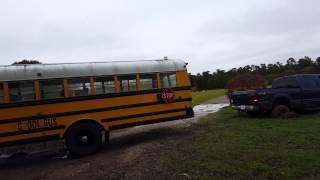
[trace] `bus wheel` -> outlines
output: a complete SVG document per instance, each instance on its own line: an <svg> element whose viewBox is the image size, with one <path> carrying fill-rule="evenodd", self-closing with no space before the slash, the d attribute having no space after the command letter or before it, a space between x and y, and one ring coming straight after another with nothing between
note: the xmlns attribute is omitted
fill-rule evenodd
<svg viewBox="0 0 320 180"><path fill-rule="evenodd" d="M96 152L101 148L102 144L102 139L101 132L100 128L96 125L91 123L81 123L71 128L66 137L66 145L69 151L72 156L83 156L95 153Z"/></svg>

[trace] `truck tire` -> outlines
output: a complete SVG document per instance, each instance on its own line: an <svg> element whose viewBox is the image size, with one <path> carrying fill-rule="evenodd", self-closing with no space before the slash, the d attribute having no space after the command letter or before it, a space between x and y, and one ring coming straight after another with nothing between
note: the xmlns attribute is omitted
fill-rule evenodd
<svg viewBox="0 0 320 180"><path fill-rule="evenodd" d="M284 116L290 112L290 111L289 107L286 105L277 105L273 108L272 113L273 114L271 114L273 118L281 118L286 117Z"/></svg>
<svg viewBox="0 0 320 180"><path fill-rule="evenodd" d="M77 125L76 125L70 129L70 130L66 136L66 145L71 155L75 157L88 155L97 152L102 146L102 139L101 132L100 128L96 125L92 123L81 123Z"/></svg>

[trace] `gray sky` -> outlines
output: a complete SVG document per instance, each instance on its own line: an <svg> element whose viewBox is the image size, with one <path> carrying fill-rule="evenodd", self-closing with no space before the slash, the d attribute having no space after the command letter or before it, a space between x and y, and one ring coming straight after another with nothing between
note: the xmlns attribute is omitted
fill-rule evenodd
<svg viewBox="0 0 320 180"><path fill-rule="evenodd" d="M155 1L145 0L56 0L0 0L0 64L10 64L15 61L23 59L36 59L46 63L122 60L157 59L167 56L176 59L184 59L188 61L190 72L195 73L207 70L226 69L248 64L272 63L276 61L284 61L291 56L297 58L307 55L313 58L320 56L320 1L314 0L199 0L159 0Z"/></svg>

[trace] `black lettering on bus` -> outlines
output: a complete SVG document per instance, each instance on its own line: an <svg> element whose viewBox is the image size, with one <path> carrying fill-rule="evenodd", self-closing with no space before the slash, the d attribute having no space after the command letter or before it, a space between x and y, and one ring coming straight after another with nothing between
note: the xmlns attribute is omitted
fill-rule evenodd
<svg viewBox="0 0 320 180"><path fill-rule="evenodd" d="M54 117L50 117L52 118L45 118L44 121L44 126L47 127L52 127L57 126L56 118Z"/></svg>
<svg viewBox="0 0 320 180"><path fill-rule="evenodd" d="M24 129L22 127L23 121L19 121L21 122L18 122L18 130L20 130L20 131Z"/></svg>
<svg viewBox="0 0 320 180"><path fill-rule="evenodd" d="M40 128L39 121L37 120L29 120L27 123L28 130L29 129L35 129Z"/></svg>

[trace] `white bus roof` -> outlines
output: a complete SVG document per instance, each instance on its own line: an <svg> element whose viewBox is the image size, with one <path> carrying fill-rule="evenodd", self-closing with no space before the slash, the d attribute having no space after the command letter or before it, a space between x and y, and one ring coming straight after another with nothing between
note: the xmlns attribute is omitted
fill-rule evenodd
<svg viewBox="0 0 320 180"><path fill-rule="evenodd" d="M101 62L77 63L70 63L48 64L36 64L16 65L0 66L0 81L14 81L25 80L44 79L59 78L82 77L116 75L126 74L143 73L159 72L174 71L186 70L186 63L181 60L144 60L142 61L123 61Z"/></svg>

